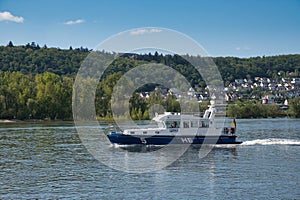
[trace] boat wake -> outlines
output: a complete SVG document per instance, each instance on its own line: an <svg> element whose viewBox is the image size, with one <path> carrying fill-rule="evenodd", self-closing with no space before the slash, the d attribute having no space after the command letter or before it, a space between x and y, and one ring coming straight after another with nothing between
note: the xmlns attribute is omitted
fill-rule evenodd
<svg viewBox="0 0 300 200"><path fill-rule="evenodd" d="M284 139L274 138L270 138L268 139L259 139L255 140L245 141L240 145L244 146L259 145L285 145L300 146L300 140L290 139Z"/></svg>

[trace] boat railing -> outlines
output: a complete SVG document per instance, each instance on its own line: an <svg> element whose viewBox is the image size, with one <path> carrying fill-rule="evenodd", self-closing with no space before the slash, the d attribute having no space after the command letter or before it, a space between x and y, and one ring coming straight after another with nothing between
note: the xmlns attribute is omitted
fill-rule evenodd
<svg viewBox="0 0 300 200"><path fill-rule="evenodd" d="M205 112L177 112L179 113L175 112L166 112L171 114L174 115L191 115L201 117L203 117L204 113Z"/></svg>

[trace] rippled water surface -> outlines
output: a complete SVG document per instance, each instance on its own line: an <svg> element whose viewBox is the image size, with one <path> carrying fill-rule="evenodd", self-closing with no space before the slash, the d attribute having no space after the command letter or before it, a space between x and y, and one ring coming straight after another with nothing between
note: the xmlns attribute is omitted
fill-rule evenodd
<svg viewBox="0 0 300 200"><path fill-rule="evenodd" d="M178 160L161 170L150 173L129 173L111 169L94 158L82 144L76 131L72 124L56 124L52 123L44 124L0 124L0 199L65 199L78 199L82 198L95 199L300 199L300 119L252 119L250 120L237 120L239 140L245 141L242 145L218 145L204 158L200 159L198 155L200 146L191 146ZM149 149L111 147L112 154L117 156L130 151L140 152L140 156Z"/></svg>

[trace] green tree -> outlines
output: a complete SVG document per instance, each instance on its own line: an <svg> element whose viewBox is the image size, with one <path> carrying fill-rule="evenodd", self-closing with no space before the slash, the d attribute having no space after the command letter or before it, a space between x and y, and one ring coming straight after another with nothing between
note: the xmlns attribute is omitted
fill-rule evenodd
<svg viewBox="0 0 300 200"><path fill-rule="evenodd" d="M288 113L293 117L299 118L300 116L300 98L293 98L295 99L290 99L289 102L289 108Z"/></svg>
<svg viewBox="0 0 300 200"><path fill-rule="evenodd" d="M47 73L40 75L36 75L35 79L36 85L37 94L36 98L38 105L38 110L37 115L41 117L42 118L49 118L53 120L58 118L59 110L62 109L62 102L58 101L59 96L60 97L61 93L62 83L60 78L58 75L48 72Z"/></svg>

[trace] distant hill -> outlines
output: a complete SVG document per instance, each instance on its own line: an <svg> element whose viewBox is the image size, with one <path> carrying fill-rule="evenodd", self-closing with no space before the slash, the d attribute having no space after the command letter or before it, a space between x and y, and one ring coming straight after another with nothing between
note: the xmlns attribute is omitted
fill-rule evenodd
<svg viewBox="0 0 300 200"><path fill-rule="evenodd" d="M46 72L51 72L60 75L73 75L77 73L81 63L86 57L89 54L90 50L80 47L82 48L64 50L57 48L53 48L41 47L33 42L33 43L22 46L13 46L12 42L5 46L0 46L0 71L8 71L13 72L18 71L27 74L40 74ZM299 76L300 62L300 55L282 55L276 56L244 58L230 57L218 57L212 58L218 67L224 81L232 81L235 79L261 77L271 77L276 78L280 73L281 76ZM141 62L159 62L170 66L177 70L187 77L192 83L192 85L199 84L199 74L195 75L196 71L191 67L186 67L190 64L179 56L163 55L155 54L135 55L133 60L132 57L133 54L126 54L122 59L115 62L110 70L110 73L119 72L124 72L132 68L137 64L141 64ZM194 80L196 76L198 80Z"/></svg>

